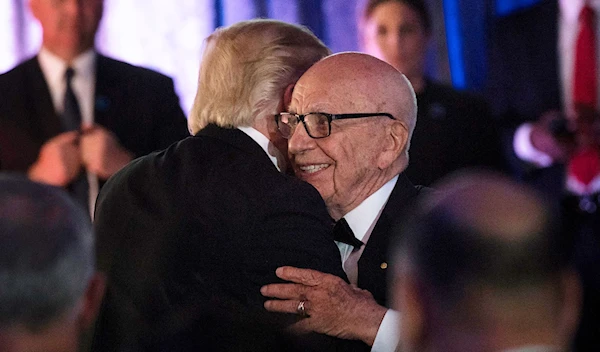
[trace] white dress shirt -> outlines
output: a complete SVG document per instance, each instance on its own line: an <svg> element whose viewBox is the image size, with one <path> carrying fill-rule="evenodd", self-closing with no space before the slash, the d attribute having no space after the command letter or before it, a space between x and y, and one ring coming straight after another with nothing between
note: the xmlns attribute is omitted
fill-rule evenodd
<svg viewBox="0 0 600 352"><path fill-rule="evenodd" d="M93 123L94 119L94 98L96 78L95 66L96 58L96 54L93 50L89 50L76 58L70 65L76 73L72 80L72 88L77 98L81 112L82 123L88 125ZM63 110L64 96L66 89L66 84L65 73L68 66L63 60L43 47L38 54L39 63L50 91L55 110L60 114Z"/></svg>
<svg viewBox="0 0 600 352"><path fill-rule="evenodd" d="M340 251L341 256L344 269L351 283L357 284L358 270L357 263L361 256L373 230L398 180L398 176L396 176L370 196L354 209L344 216L357 239L361 240L365 244L355 251L353 246L340 242L336 242ZM371 350L373 352L391 352L395 351L399 343L399 332L400 316L399 312L388 309L380 325Z"/></svg>
<svg viewBox="0 0 600 352"><path fill-rule="evenodd" d="M91 126L94 122L94 109L95 101L94 97L96 80L96 52L91 48L74 59L70 66L75 70L75 74L72 79L71 85L78 102L81 114L82 121L82 125L87 126ZM64 109L64 97L66 89L66 82L65 73L69 64L48 50L42 47L38 55L38 60L49 89L55 110L60 115ZM87 175L89 187L89 208L93 219L95 202L99 189L98 178L93 174L88 171Z"/></svg>
<svg viewBox="0 0 600 352"><path fill-rule="evenodd" d="M238 129L246 134L256 142L265 152L279 171L284 173L286 169L286 159L282 152L277 149L266 136L254 128L252 127L236 127Z"/></svg>
<svg viewBox="0 0 600 352"><path fill-rule="evenodd" d="M573 90L573 77L575 57L575 50L577 38L579 31L579 14L587 1L596 14L596 51L597 68L600 68L600 0L559 0L558 37L557 50L559 65L562 99L565 112L567 116L572 115L574 111L572 94ZM515 133L513 141L513 147L516 154L520 159L533 164L539 167L547 167L553 164L553 159L548 155L536 149L531 142L531 135L532 123L525 123L519 127ZM600 103L600 89L598 91L599 96L598 100ZM600 76L598 78L600 87Z"/></svg>

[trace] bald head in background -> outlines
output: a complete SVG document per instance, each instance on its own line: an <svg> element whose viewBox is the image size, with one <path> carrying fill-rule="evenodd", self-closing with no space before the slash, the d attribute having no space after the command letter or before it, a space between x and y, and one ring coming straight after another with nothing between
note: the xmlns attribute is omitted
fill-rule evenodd
<svg viewBox="0 0 600 352"><path fill-rule="evenodd" d="M311 138L304 128L297 128L290 137L288 147L296 175L316 187L325 201L333 218L339 219L407 167L410 139L416 123L416 98L411 85L404 75L385 62L366 54L348 52L332 55L316 63L302 76L295 86L289 111L298 114L307 114L313 112L324 112L332 114L361 113L390 113L393 119L383 115L370 117L334 120L331 124L331 135L320 139Z"/></svg>
<svg viewBox="0 0 600 352"><path fill-rule="evenodd" d="M403 230L401 242L397 254L398 263L392 287L396 307L403 312L402 336L404 351L494 351L512 349L518 350L524 346L552 346L556 351L567 349L577 323L580 297L578 280L569 264L565 234L558 219L539 196L531 190L501 176L485 173L461 173L436 187L437 191L420 202L416 216Z"/></svg>

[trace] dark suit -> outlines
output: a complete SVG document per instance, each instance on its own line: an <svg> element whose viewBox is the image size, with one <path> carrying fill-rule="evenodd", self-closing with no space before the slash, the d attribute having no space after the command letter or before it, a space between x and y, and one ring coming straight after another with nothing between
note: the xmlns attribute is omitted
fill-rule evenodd
<svg viewBox="0 0 600 352"><path fill-rule="evenodd" d="M562 110L560 70L557 53L558 31L558 0L542 0L538 4L505 17L497 19L493 25L490 40L488 96L495 112L508 129L507 135L511 137L515 127L524 122L537 120L546 110ZM574 261L582 278L584 286L584 303L582 311L582 322L576 340L575 351L600 351L600 210L593 214L583 213L579 208L579 200L572 197L564 198L564 187L565 171L563 165L555 165L543 169L529 167L513 154L511 163L516 176L528 183L548 196L550 202L561 203L563 215L573 236L571 240L574 248Z"/></svg>
<svg viewBox="0 0 600 352"><path fill-rule="evenodd" d="M402 216L405 210L410 208L420 194L424 193L427 189L420 186L414 186L404 174L400 174L396 184L371 234L358 263L358 277L357 286L372 293L377 302L381 305L388 306L387 299L387 274L388 270L392 270L389 265L391 261L389 250L391 241L396 237L401 235L401 230L400 225L405 218Z"/></svg>
<svg viewBox="0 0 600 352"><path fill-rule="evenodd" d="M261 147L242 131L209 125L197 134L171 146L166 150L135 160L109 180L102 190L97 205L95 226L98 238L98 267L109 276L108 290L95 341L95 351L123 350L130 345L136 350L149 350L159 342L170 347L184 335L194 340L188 346L208 346L206 338L219 347L215 350L238 350L230 344L250 336L229 332L229 338L210 334L204 325L206 317L230 317L234 320L266 325L272 329L286 325L297 317L268 313L262 306L265 299L259 292L262 285L279 281L275 275L276 268L285 265L314 269L345 278L339 252L333 241L332 222L318 192L310 185L279 172ZM248 343L239 350L260 350L251 339ZM346 343L321 336L325 342Z"/></svg>
<svg viewBox="0 0 600 352"><path fill-rule="evenodd" d="M543 0L534 6L495 20L490 33L489 46L488 81L486 89L488 98L494 114L504 128L504 136L505 152L509 159L512 171L516 177L529 183L544 192L556 195L561 193L563 189L564 172L562 164L543 169L533 168L523 162L514 155L512 139L515 129L524 122L535 121L546 111L562 109L561 90L557 52L558 22L558 0Z"/></svg>
<svg viewBox="0 0 600 352"><path fill-rule="evenodd" d="M409 166L405 172L409 179L416 184L428 186L442 177L461 168L479 166L502 170L504 168L499 136L487 103L482 98L470 93L458 91L450 87L427 80L423 92L417 94L418 109L417 122L412 138L409 152L410 158Z"/></svg>
<svg viewBox="0 0 600 352"><path fill-rule="evenodd" d="M185 116L182 111L171 79L156 72L98 55L96 62L96 75L94 121L115 134L120 144L137 157L166 147L172 143L189 135ZM0 170L25 172L35 161L43 144L53 137L64 131L59 117L55 111L49 89L46 83L37 58L35 57L26 61L4 74L0 75Z"/></svg>

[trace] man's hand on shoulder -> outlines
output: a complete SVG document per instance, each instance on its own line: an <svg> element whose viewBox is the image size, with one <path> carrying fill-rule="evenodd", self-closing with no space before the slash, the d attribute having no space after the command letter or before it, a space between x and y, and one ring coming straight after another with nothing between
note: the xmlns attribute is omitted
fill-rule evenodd
<svg viewBox="0 0 600 352"><path fill-rule="evenodd" d="M278 277L291 283L265 285L261 289L261 293L265 296L277 299L266 301L264 306L268 311L286 313L299 314L298 310L300 302L304 302L304 308L307 316L301 318L291 327L292 331L299 333L314 332L321 333L345 339L361 340L371 346L374 341L381 322L388 309L377 304L370 292L361 289L347 283L339 277L313 270L290 267L279 267L276 272Z"/></svg>

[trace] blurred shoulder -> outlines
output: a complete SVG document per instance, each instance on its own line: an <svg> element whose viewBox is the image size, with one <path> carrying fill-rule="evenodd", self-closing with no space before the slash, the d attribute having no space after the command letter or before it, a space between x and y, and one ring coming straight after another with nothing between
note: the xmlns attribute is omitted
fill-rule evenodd
<svg viewBox="0 0 600 352"><path fill-rule="evenodd" d="M127 63L122 61L99 54L97 58L98 62L98 69L104 72L110 72L116 76L124 77L128 79L138 79L142 78L147 81L163 83L172 83L172 79L168 76L158 72L152 69Z"/></svg>

